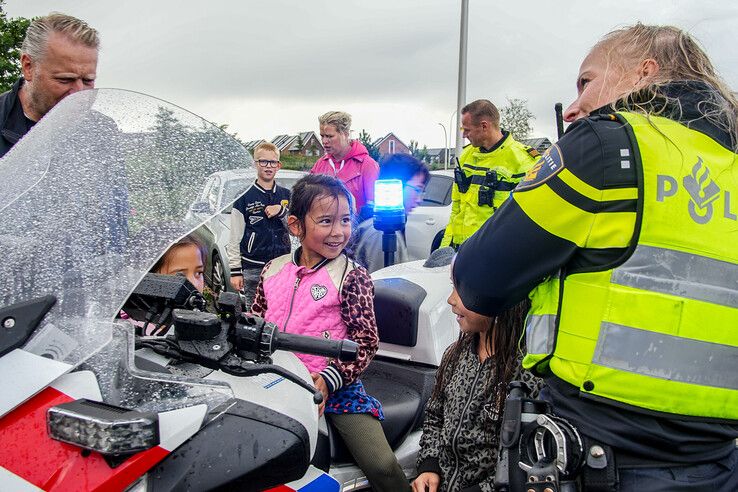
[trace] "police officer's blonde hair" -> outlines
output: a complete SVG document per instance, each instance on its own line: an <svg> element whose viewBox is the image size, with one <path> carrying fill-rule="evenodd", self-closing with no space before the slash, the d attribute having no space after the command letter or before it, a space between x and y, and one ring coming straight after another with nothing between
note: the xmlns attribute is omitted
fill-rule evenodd
<svg viewBox="0 0 738 492"><path fill-rule="evenodd" d="M678 99L666 97L660 88L670 82L677 81L701 81L708 84L719 92L722 98L712 98L700 107L706 119L733 136L734 148L738 148L736 133L738 126L738 101L735 95L717 72L709 58L694 38L684 31L674 26L656 26L639 24L615 30L607 34L592 48L591 53L599 52L605 55L608 65L621 69L633 68L633 64L652 58L658 65L659 69L649 86L637 91L639 103L634 103L632 97L615 103L616 109L625 109L650 114L658 113L653 111L653 102L659 99L666 100L673 106L681 108ZM667 105L656 105L664 109Z"/></svg>
<svg viewBox="0 0 738 492"><path fill-rule="evenodd" d="M86 22L72 16L55 12L33 20L28 28L21 47L21 53L26 54L35 60L41 60L46 52L48 39L51 33L61 33L76 42L95 49L99 49L100 41L97 30L89 26Z"/></svg>
<svg viewBox="0 0 738 492"><path fill-rule="evenodd" d="M330 111L318 117L319 125L331 125L335 127L337 131L341 133L350 134L352 120L351 115L345 112L337 111Z"/></svg>
<svg viewBox="0 0 738 492"><path fill-rule="evenodd" d="M468 113L470 114L475 125L479 124L481 119L487 119L493 127L499 129L500 125L500 114L498 109L491 101L484 99L480 99L472 102L463 107L461 111L462 115Z"/></svg>
<svg viewBox="0 0 738 492"><path fill-rule="evenodd" d="M262 151L270 151L276 154L278 161L280 158L280 152L278 147L272 143L268 142L262 142L255 147L253 151L254 158L256 156L257 152Z"/></svg>

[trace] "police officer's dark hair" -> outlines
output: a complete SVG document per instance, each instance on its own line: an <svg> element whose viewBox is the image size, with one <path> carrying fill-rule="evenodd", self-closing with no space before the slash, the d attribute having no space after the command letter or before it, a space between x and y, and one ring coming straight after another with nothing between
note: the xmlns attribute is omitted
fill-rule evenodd
<svg viewBox="0 0 738 492"><path fill-rule="evenodd" d="M480 99L472 102L463 107L461 111L462 115L469 113L472 117L474 123L478 124L481 119L488 119L495 128L500 128L500 114L498 109L491 101L484 99Z"/></svg>
<svg viewBox="0 0 738 492"><path fill-rule="evenodd" d="M290 215L296 217L299 222L301 231L300 239L304 239L305 224L305 220L314 200L324 196L332 197L337 200L342 196L347 199L352 220L353 222L354 214L354 204L353 196L342 182L336 178L329 175L317 174L308 174L296 182L292 188L290 199Z"/></svg>
<svg viewBox="0 0 738 492"><path fill-rule="evenodd" d="M416 174L423 174L423 182L427 183L430 177L429 171L426 165L421 161L409 154L390 154L382 159L379 164L380 170L378 179L398 179L404 183L410 181Z"/></svg>

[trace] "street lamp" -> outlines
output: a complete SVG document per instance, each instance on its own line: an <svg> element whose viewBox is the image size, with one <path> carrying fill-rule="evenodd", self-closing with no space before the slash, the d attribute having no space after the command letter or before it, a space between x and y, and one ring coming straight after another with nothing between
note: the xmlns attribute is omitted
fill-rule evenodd
<svg viewBox="0 0 738 492"><path fill-rule="evenodd" d="M454 110L451 115L450 117L449 124L449 131L454 128L453 122L455 114L456 116L458 112L458 110ZM450 149L451 151L450 147L447 153L447 169L450 165ZM458 132L459 126L458 122L458 118L456 128ZM455 151L455 155L460 155L460 152ZM451 142L449 140L449 147L451 146ZM452 133L450 138L453 138L453 133Z"/></svg>
<svg viewBox="0 0 738 492"><path fill-rule="evenodd" d="M439 125L443 128L444 134L445 156L445 162L444 169L448 169L449 159L449 148L448 136L446 128L443 124L439 122L438 125Z"/></svg>
<svg viewBox="0 0 738 492"><path fill-rule="evenodd" d="M462 0L461 7L460 37L459 52L459 69L457 95L457 110L460 114L462 108L465 103L466 95L467 50L468 26L468 0ZM456 127L456 154L458 157L461 153L463 137L459 124Z"/></svg>

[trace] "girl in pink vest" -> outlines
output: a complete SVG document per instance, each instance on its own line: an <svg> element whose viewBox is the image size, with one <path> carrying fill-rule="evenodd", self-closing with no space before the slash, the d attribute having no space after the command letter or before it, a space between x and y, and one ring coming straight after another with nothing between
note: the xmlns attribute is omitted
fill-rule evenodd
<svg viewBox="0 0 738 492"><path fill-rule="evenodd" d="M380 402L367 394L359 377L376 353L379 343L373 305L374 289L372 281L365 269L347 257L343 250L351 237L353 216L352 195L338 179L330 176L313 174L303 178L292 187L290 214L287 221L290 233L300 238L301 246L296 252L272 260L264 267L251 309L252 313L274 323L286 332L336 339L349 339L360 345L356 361L349 362L303 354L297 354L310 372L316 387L323 393L324 402L319 409L337 429L357 463L377 491L410 491L410 486L386 439L379 421L384 419Z"/></svg>

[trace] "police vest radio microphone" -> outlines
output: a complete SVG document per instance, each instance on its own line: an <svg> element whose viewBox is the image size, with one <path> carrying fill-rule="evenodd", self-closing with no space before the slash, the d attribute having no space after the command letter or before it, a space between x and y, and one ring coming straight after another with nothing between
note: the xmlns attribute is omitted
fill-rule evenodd
<svg viewBox="0 0 738 492"><path fill-rule="evenodd" d="M384 256L384 267L391 266L394 262L394 256L397 249L397 241L396 232L404 229L406 221L404 202L403 184L401 180L395 179L375 180L375 193L373 223L375 229L383 232L382 239L382 249Z"/></svg>

